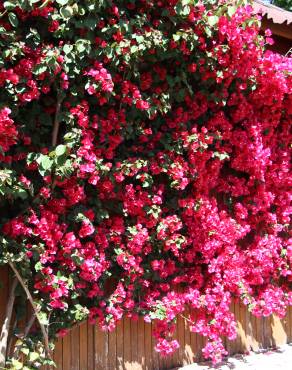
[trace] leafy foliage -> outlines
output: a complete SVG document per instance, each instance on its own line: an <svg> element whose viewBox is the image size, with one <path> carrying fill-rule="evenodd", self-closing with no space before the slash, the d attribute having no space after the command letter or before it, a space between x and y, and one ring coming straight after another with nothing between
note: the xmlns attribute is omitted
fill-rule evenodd
<svg viewBox="0 0 292 370"><path fill-rule="evenodd" d="M277 6L281 8L285 9L289 11L292 11L292 1L290 0L273 0L272 3Z"/></svg>

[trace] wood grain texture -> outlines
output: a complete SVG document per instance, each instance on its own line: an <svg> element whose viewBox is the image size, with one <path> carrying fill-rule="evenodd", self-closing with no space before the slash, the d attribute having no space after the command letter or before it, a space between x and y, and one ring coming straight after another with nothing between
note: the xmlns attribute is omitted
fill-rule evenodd
<svg viewBox="0 0 292 370"><path fill-rule="evenodd" d="M68 333L63 339L63 352L62 356L63 362L63 366L62 370L71 370L71 333Z"/></svg>
<svg viewBox="0 0 292 370"><path fill-rule="evenodd" d="M116 329L116 369L119 370L123 370L124 368L123 364L124 362L124 353L123 349L124 335L123 331L124 329L124 321L122 320L119 322L118 323Z"/></svg>
<svg viewBox="0 0 292 370"><path fill-rule="evenodd" d="M108 369L115 369L116 367L117 348L116 337L116 329L115 331L109 332L108 335Z"/></svg>
<svg viewBox="0 0 292 370"><path fill-rule="evenodd" d="M153 336L154 335L151 335L152 339L152 369L155 370L160 370L159 357L160 357L158 353L154 350L154 345L155 347L156 342ZM154 326L153 322L151 325L152 329L152 334L153 332Z"/></svg>
<svg viewBox="0 0 292 370"><path fill-rule="evenodd" d="M78 327L74 327L71 331L71 356L71 365L70 370L80 370L80 326L76 326Z"/></svg>
<svg viewBox="0 0 292 370"><path fill-rule="evenodd" d="M137 355L138 353L138 358L137 360L140 365L140 369L142 370L145 369L145 331L144 329L145 323L142 317L141 316L138 320L137 327L137 336L138 346L138 350Z"/></svg>
<svg viewBox="0 0 292 370"><path fill-rule="evenodd" d="M81 324L79 328L79 344L80 362L79 364L80 370L84 369L88 369L88 332L87 322L85 322Z"/></svg>
<svg viewBox="0 0 292 370"><path fill-rule="evenodd" d="M93 325L88 322L87 323L87 347L88 345L87 359L88 369L86 370L95 370L95 354L94 335L95 326Z"/></svg>
<svg viewBox="0 0 292 370"><path fill-rule="evenodd" d="M123 367L124 365L124 370L131 370L131 361L132 363L131 354L131 320L128 318L124 318L123 337L123 356L124 360Z"/></svg>
<svg viewBox="0 0 292 370"><path fill-rule="evenodd" d="M144 326L144 335L145 341L144 345L145 359L145 370L150 370L153 368L152 365L152 341L151 328L151 324L147 323L145 323Z"/></svg>
<svg viewBox="0 0 292 370"><path fill-rule="evenodd" d="M61 338L56 341L54 350L53 359L54 361L57 365L58 369L63 369L63 341Z"/></svg>
<svg viewBox="0 0 292 370"><path fill-rule="evenodd" d="M94 333L94 337L95 359L95 370L109 370L108 365L109 352L108 349L108 332L107 332L100 330L99 326L97 324L95 327Z"/></svg>

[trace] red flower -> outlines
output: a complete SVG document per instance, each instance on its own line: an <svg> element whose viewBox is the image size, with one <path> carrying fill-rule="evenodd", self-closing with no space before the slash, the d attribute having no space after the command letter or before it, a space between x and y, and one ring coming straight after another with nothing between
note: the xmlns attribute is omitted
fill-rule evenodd
<svg viewBox="0 0 292 370"><path fill-rule="evenodd" d="M59 22L56 20L54 20L50 22L48 29L49 32L54 32L58 30L60 25L59 26Z"/></svg>
<svg viewBox="0 0 292 370"><path fill-rule="evenodd" d="M145 110L149 109L150 105L147 101L139 100L137 100L136 103L136 107L141 110Z"/></svg>

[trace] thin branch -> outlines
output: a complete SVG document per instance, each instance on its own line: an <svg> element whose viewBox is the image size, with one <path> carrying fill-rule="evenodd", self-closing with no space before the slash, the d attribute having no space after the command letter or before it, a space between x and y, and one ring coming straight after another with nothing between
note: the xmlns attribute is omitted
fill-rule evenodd
<svg viewBox="0 0 292 370"><path fill-rule="evenodd" d="M28 335L32 326L34 323L36 318L35 313L33 313L25 328L24 329L23 333L19 335L14 335L18 338L25 339ZM10 341L7 353L10 353L12 345L13 338L11 338ZM19 354L20 350L20 346L14 354L14 357L17 358Z"/></svg>
<svg viewBox="0 0 292 370"><path fill-rule="evenodd" d="M285 55L287 57L291 56L289 55L292 54L292 46L287 52Z"/></svg>
<svg viewBox="0 0 292 370"><path fill-rule="evenodd" d="M51 0L46 0L43 4L38 7L38 9L42 9L46 7L50 1Z"/></svg>
<svg viewBox="0 0 292 370"><path fill-rule="evenodd" d="M32 296L24 281L16 268L12 262L8 262L10 267L13 271L19 282L24 290L29 301L31 305L39 324L42 334L44 340L45 350L47 355L50 356L50 352L48 335L46 329L39 316L39 310L36 306L35 304Z"/></svg>
<svg viewBox="0 0 292 370"><path fill-rule="evenodd" d="M56 146L58 137L60 123L59 118L60 111L61 109L61 105L64 98L59 94L58 93L57 98L56 109L54 123L52 135L52 146Z"/></svg>
<svg viewBox="0 0 292 370"><path fill-rule="evenodd" d="M12 329L12 334L10 336L9 342L7 347L6 356L9 356L11 352L12 343L13 343L14 336L13 334L17 326L17 321L15 318L14 323Z"/></svg>
<svg viewBox="0 0 292 370"><path fill-rule="evenodd" d="M22 338L26 338L30 331L30 330L36 319L36 317L35 313L33 313L24 330L24 332L22 336Z"/></svg>
<svg viewBox="0 0 292 370"><path fill-rule="evenodd" d="M14 278L10 289L9 296L6 308L5 319L4 323L3 323L1 331L0 344L0 368L4 368L5 367L7 351L7 346L9 333L9 329L12 315L15 298L15 290L19 281L15 278Z"/></svg>
<svg viewBox="0 0 292 370"><path fill-rule="evenodd" d="M193 321L189 319L185 316L183 314L179 314L182 318L191 324L194 325L194 322Z"/></svg>
<svg viewBox="0 0 292 370"><path fill-rule="evenodd" d="M4 16L7 12L7 8L3 13L0 14L0 18Z"/></svg>

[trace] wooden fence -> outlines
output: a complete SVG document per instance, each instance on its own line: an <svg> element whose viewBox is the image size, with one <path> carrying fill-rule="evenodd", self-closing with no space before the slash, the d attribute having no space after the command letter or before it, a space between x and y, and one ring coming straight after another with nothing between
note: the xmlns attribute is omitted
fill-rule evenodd
<svg viewBox="0 0 292 370"><path fill-rule="evenodd" d="M171 369L177 366L189 364L202 359L201 350L204 344L204 338L194 334L189 331L183 319L178 320L175 336L181 344L180 349L172 356L165 358L158 355L153 349L153 339L151 335L151 325L144 323L142 319L135 321L124 319L113 333L103 333L98 328L85 323L71 331L71 333L57 343L54 355L55 360L58 365L58 370L91 370L95 369L106 370L154 370ZM281 321L276 317L257 319L250 315L242 305L233 304L233 309L238 321L238 338L231 342L227 341L226 345L230 354L252 350L256 351L260 349L284 344L292 339L292 309L290 309L285 319Z"/></svg>
<svg viewBox="0 0 292 370"><path fill-rule="evenodd" d="M201 350L204 345L204 338L190 332L184 320L180 318L177 323L175 337L181 345L180 349L172 356L165 358L161 357L153 350L154 342L151 332L152 328L151 324L146 324L141 317L137 322L126 318L117 325L116 331L109 333L103 332L97 327L86 322L75 328L65 337L57 342L54 353L54 359L57 364L57 370L162 370L171 369L177 366L184 365L198 361L202 359ZM238 326L238 338L234 341L225 341L226 346L230 354L262 349L282 345L288 342L292 342L292 306L288 311L286 317L282 320L274 316L267 318L256 318L249 313L243 305L234 302L231 307L236 317ZM0 325L3 320L9 282L7 274L0 268Z"/></svg>

